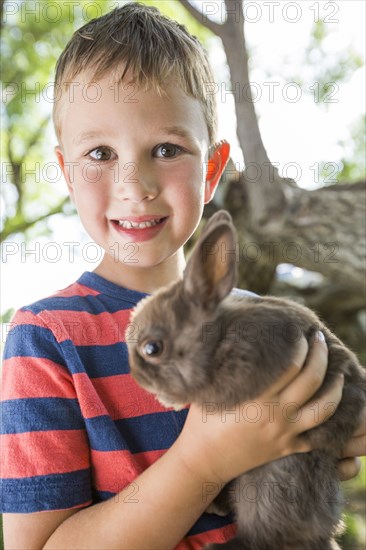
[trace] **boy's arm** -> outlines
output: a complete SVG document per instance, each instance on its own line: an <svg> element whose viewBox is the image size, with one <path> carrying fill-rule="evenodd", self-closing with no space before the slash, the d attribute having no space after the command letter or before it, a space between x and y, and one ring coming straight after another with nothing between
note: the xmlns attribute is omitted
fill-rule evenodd
<svg viewBox="0 0 366 550"><path fill-rule="evenodd" d="M343 383L341 378L318 402L319 419L314 420L314 404L310 399L321 385L326 371L327 361L327 351L324 343L316 341L309 354L309 359L304 363L308 348L303 338L295 363L271 388L256 400L256 405L261 406L263 411L271 411L270 420L264 413L258 422L236 421L236 415L227 415L223 421L219 411L202 419L202 408L192 405L181 434L169 450L134 481L134 498L137 502L131 502L131 485L111 499L78 511L48 512L26 515L4 515L5 550L18 549L80 549L84 548L101 549L172 549L177 545L220 490L223 484L241 473L271 460L296 452L304 452L311 450L300 434L323 421L329 413L328 403L338 404L341 398ZM295 423L282 414L283 406L289 402L301 405L300 421ZM267 403L276 403L280 405L269 409ZM24 533L28 531L30 539Z"/></svg>
<svg viewBox="0 0 366 550"><path fill-rule="evenodd" d="M67 549L71 548L80 550L85 548L100 549L147 548L160 550L172 548L181 541L190 528L204 511L220 489L216 483L216 491L211 489L209 498L203 498L202 492L204 485L200 479L194 475L180 458L180 451L174 446L156 462L146 470L130 485L113 498L87 508L53 512L45 512L29 514L4 514L4 531L6 550Z"/></svg>

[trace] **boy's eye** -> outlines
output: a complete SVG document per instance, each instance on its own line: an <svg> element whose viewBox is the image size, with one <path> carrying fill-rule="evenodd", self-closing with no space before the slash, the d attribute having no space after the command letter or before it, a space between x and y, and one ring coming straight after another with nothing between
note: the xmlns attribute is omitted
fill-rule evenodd
<svg viewBox="0 0 366 550"><path fill-rule="evenodd" d="M176 156L182 152L183 150L182 148L176 145L169 143L165 143L158 146L154 149L154 156L156 156L162 158L172 158Z"/></svg>
<svg viewBox="0 0 366 550"><path fill-rule="evenodd" d="M107 147L102 146L96 148L88 153L88 154L93 160L102 161L107 161L111 159L113 154L113 152Z"/></svg>

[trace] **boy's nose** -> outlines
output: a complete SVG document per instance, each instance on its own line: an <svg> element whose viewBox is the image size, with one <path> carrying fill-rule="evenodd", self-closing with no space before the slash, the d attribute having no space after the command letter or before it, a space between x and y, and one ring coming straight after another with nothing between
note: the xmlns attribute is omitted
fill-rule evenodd
<svg viewBox="0 0 366 550"><path fill-rule="evenodd" d="M144 200L152 200L158 193L158 187L156 179L152 170L140 163L134 162L128 162L120 166L119 164L119 173L116 179L116 190L119 200L129 200L133 202L140 202Z"/></svg>

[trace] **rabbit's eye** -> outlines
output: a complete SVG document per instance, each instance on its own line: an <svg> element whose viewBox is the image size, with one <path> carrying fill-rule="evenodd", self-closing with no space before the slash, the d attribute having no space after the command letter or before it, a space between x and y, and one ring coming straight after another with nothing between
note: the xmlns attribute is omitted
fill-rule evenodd
<svg viewBox="0 0 366 550"><path fill-rule="evenodd" d="M143 352L146 356L155 357L159 356L162 353L163 349L163 342L159 340L154 340L156 341L148 341L142 346L142 350Z"/></svg>

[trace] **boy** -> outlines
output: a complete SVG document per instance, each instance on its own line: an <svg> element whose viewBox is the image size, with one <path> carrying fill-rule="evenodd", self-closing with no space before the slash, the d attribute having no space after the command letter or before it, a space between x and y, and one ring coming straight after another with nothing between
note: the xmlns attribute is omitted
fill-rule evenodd
<svg viewBox="0 0 366 550"><path fill-rule="evenodd" d="M211 96L205 96L205 83L213 80L202 46L184 28L161 16L157 10L137 4L128 4L78 30L59 59L56 74L56 89L59 93L53 111L59 145L55 150L72 198L87 232L106 251L102 261L93 273L84 273L76 283L51 297L19 310L5 350L3 421L4 425L2 503L6 549L67 548L112 548L197 549L210 542L221 542L230 539L236 529L231 519L204 513L223 485L238 474L286 454L311 450L300 434L327 419L329 401L338 405L342 391L342 379L318 402L319 418L315 420L312 396L321 384L326 368L327 348L320 339L309 352L305 340L300 340L297 359L277 383L255 401L268 413L268 404L295 402L301 406L301 420L295 424L281 415L281 407L274 407L270 418L264 414L258 422L235 422L235 415L212 414L203 419L201 410L194 406L179 413L165 410L130 379L125 342L138 328L128 324L130 311L143 296L181 276L184 268L183 245L197 227L205 204L211 199L230 153L228 143L215 144L216 112ZM97 101L90 102L91 86L97 93ZM202 174L202 166L208 166L207 174Z"/></svg>

